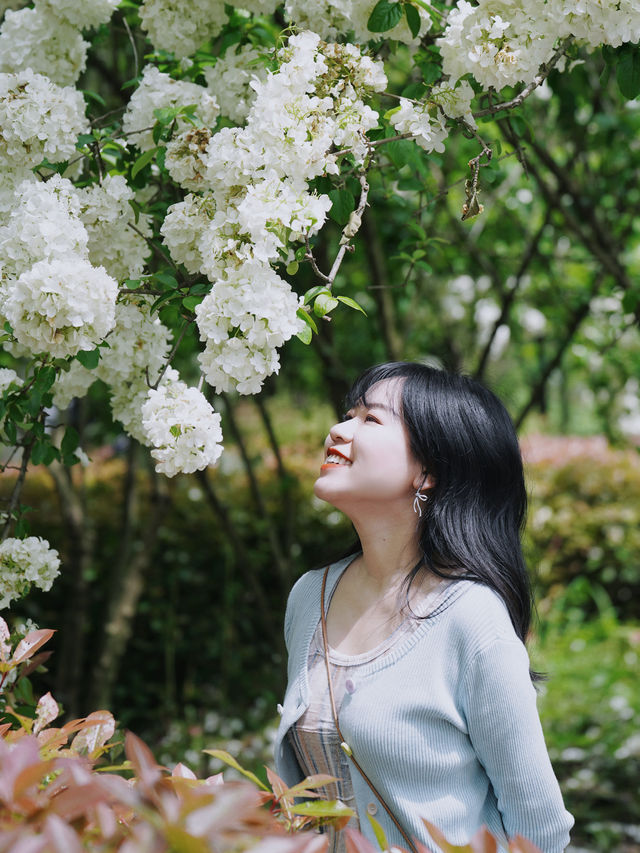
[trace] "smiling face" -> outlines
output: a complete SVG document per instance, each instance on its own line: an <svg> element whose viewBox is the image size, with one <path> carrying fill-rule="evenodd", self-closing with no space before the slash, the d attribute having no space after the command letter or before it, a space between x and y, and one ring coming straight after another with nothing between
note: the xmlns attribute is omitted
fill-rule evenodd
<svg viewBox="0 0 640 853"><path fill-rule="evenodd" d="M352 519L360 513L382 509L386 512L411 510L415 490L422 485L423 476L421 466L411 453L407 431L401 416L401 380L389 379L377 383L367 391L365 400L360 400L347 414L345 420L333 426L325 442L325 459L314 487L315 494L343 511Z"/></svg>

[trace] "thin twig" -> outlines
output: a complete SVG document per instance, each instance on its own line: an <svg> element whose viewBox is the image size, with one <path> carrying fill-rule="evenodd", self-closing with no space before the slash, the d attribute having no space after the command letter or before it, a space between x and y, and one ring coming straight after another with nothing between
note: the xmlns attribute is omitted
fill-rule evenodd
<svg viewBox="0 0 640 853"><path fill-rule="evenodd" d="M175 270L179 272L178 266L168 254L166 253L158 246L133 223L129 222L128 226L146 241L152 250Z"/></svg>
<svg viewBox="0 0 640 853"><path fill-rule="evenodd" d="M345 255L351 245L351 241L360 228L362 216L367 205L367 200L369 189L369 185L367 180L366 171L363 170L359 177L361 192L359 203L357 208L351 215L349 221L343 230L340 242L340 248L327 278L327 288L331 289Z"/></svg>
<svg viewBox="0 0 640 853"><path fill-rule="evenodd" d="M308 235L306 235L305 240L307 251L305 255L305 259L309 260L309 261L314 272L317 277L326 282L330 282L329 277L323 273L321 271L317 265L310 243Z"/></svg>
<svg viewBox="0 0 640 853"><path fill-rule="evenodd" d="M174 346L160 372L157 380L154 384L150 384L150 389L157 389L169 366L174 358L188 328L194 321L193 319L186 319Z"/></svg>
<svg viewBox="0 0 640 853"><path fill-rule="evenodd" d="M134 77L138 77L139 73L139 59L137 49L134 38L124 12L123 12L122 16L122 20L129 39L132 49L134 57L135 69L135 73Z"/></svg>
<svg viewBox="0 0 640 853"><path fill-rule="evenodd" d="M544 82L565 52L571 40L566 40L551 58L548 63L544 64L540 72L519 94L509 101L491 105L487 108L473 113L474 118L478 118L493 115L501 111L510 110L519 106Z"/></svg>
<svg viewBox="0 0 640 853"><path fill-rule="evenodd" d="M6 519L0 534L0 541L4 541L10 531L13 520L13 513L17 506L19 501L33 447L36 441L36 435L33 434L30 441L23 446L23 452L18 476L9 500L9 505L6 511Z"/></svg>

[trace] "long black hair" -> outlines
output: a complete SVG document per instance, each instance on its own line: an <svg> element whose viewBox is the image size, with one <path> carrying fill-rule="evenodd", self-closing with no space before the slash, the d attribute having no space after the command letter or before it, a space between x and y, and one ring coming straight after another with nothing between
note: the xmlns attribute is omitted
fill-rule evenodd
<svg viewBox="0 0 640 853"><path fill-rule="evenodd" d="M444 578L475 580L495 590L504 601L517 634L524 642L529 629L532 611L532 592L521 544L521 535L526 518L527 498L521 454L514 426L503 403L482 384L468 377L416 363L396 362L371 367L356 380L346 399L347 409L366 399L367 391L378 382L391 379L402 379L400 415L407 429L412 451L426 475L430 473L436 483L425 492L429 497L422 505L422 516L419 521L419 544L422 559L407 578L409 585L423 567Z"/></svg>

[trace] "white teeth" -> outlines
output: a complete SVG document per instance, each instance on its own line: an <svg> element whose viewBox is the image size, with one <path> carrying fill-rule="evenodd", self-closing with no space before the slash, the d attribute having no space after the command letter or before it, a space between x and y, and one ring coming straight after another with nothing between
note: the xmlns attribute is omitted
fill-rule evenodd
<svg viewBox="0 0 640 853"><path fill-rule="evenodd" d="M328 454L326 458L326 462L334 464L347 465L351 464L350 460L348 460L336 454Z"/></svg>

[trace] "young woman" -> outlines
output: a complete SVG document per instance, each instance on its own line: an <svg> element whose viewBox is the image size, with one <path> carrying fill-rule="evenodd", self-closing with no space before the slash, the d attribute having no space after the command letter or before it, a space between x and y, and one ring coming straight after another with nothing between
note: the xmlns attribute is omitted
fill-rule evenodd
<svg viewBox="0 0 640 853"><path fill-rule="evenodd" d="M289 677L275 749L277 770L290 785L313 773L327 773L338 779L324 793L353 807L358 815L350 822L374 842L369 814L382 825L390 845L405 846L412 837L438 852L421 818L431 821L453 844L465 844L484 823L504 846L509 837L522 834L546 853L560 853L566 848L573 820L565 808L546 750L524 643L531 617L531 594L519 538L527 508L522 463L513 424L500 400L474 380L417 364L393 363L371 368L354 383L345 419L330 430L315 494L344 512L352 521L360 542L358 551L324 569L308 572L294 585L287 608L284 628L289 655ZM342 832L331 837L332 853L345 850Z"/></svg>

